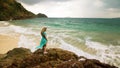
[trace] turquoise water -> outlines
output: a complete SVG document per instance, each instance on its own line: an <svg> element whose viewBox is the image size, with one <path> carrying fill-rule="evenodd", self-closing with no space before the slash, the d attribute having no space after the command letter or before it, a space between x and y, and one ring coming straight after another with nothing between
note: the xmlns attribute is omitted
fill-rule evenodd
<svg viewBox="0 0 120 68"><path fill-rule="evenodd" d="M88 37L86 36L92 37L92 40L103 43L104 44L111 45L109 44L116 45L120 45L120 19L104 19L94 18L96 19L92 18L60 18L62 19L58 18L34 18L36 19L20 20L16 21L12 21L13 24L17 25L21 25L25 27L30 27L32 28L33 26L33 30L35 28L37 29L38 27L38 29L44 26L47 26L49 30L50 29L53 29L54 31L59 30L66 30L67 34L71 34L73 36L81 38Z"/></svg>
<svg viewBox="0 0 120 68"><path fill-rule="evenodd" d="M1 33L8 34L12 34L17 35L15 34L20 34L20 38L18 43L18 47L23 47L31 49L31 51L35 51L35 47L40 44L39 43L41 38L40 31L43 26L47 26L48 29L47 30L48 43L47 47L50 48L60 48L71 51L75 53L80 56L84 56L88 58L94 58L106 63L120 67L120 29L120 19L118 18L97 18L36 18L32 19L21 20L9 21L5 21L6 24L7 22L7 26L2 26L0 30Z"/></svg>
<svg viewBox="0 0 120 68"><path fill-rule="evenodd" d="M68 29L82 31L90 31L105 32L111 32L120 33L120 19L103 19L95 18L97 19L91 18L86 19L88 18L60 18L62 19L58 18L47 18L49 19L45 18L34 18L36 19L21 20L17 21L13 21L14 23L27 25L27 23L29 27L29 24L38 26L38 27L42 25L48 26L56 28L59 28Z"/></svg>

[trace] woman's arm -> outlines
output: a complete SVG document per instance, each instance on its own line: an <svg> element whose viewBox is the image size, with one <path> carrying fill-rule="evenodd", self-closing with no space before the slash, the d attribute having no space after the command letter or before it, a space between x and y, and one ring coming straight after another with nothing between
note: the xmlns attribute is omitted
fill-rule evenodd
<svg viewBox="0 0 120 68"><path fill-rule="evenodd" d="M47 38L45 34L41 33L41 34L47 41Z"/></svg>

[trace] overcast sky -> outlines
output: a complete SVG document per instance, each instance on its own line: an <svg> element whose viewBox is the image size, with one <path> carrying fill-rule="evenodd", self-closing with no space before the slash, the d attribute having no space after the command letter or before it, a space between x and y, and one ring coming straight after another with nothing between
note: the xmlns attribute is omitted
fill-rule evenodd
<svg viewBox="0 0 120 68"><path fill-rule="evenodd" d="M107 18L116 17L120 17L120 0L18 0L26 9L36 14L38 13L42 13L47 15L49 17L73 17L92 18L90 17L94 18L92 17L97 18L95 17L100 18L104 18L109 17Z"/></svg>

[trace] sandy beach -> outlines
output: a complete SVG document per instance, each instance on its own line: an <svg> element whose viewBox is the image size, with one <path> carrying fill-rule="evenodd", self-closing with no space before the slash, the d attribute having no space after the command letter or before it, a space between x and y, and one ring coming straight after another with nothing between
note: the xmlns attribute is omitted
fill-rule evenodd
<svg viewBox="0 0 120 68"><path fill-rule="evenodd" d="M15 36L14 38L14 36L4 35L0 35L0 54L3 54L9 51L9 50L13 50L12 49L17 47L18 45L18 43L19 37Z"/></svg>

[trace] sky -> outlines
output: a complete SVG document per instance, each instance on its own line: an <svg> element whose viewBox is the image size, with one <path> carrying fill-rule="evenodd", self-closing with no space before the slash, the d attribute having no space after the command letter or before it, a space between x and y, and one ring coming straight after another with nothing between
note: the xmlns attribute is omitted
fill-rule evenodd
<svg viewBox="0 0 120 68"><path fill-rule="evenodd" d="M62 18L66 17L81 18L107 18L120 17L120 0L16 0L19 2L28 10L36 14L41 13L45 14L49 17L62 17Z"/></svg>

